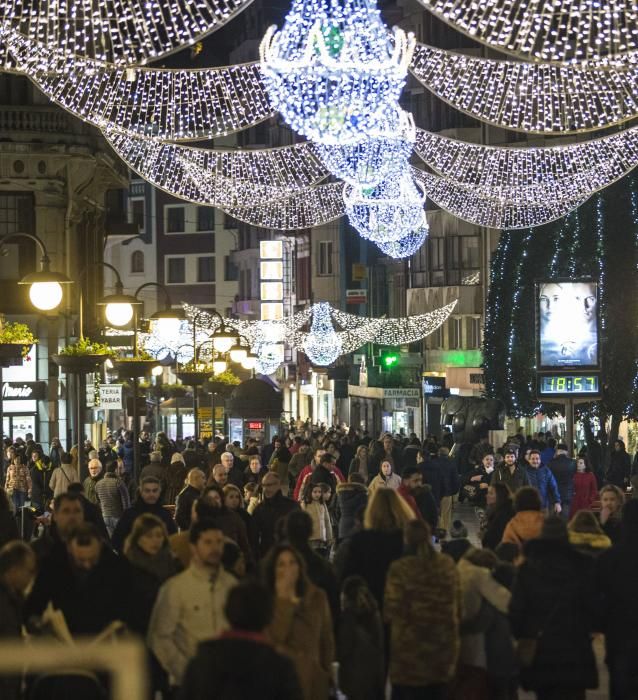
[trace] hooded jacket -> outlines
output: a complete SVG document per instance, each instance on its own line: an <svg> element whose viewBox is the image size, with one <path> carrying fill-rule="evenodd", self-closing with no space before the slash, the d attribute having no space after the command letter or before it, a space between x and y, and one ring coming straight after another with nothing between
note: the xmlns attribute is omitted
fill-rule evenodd
<svg viewBox="0 0 638 700"><path fill-rule="evenodd" d="M352 483L348 482L338 484L336 490L337 494L336 509L339 525L338 532L338 536L340 540L347 538L355 531L356 523L355 516L358 511L366 506L368 501L368 490L365 485L358 483Z"/></svg>

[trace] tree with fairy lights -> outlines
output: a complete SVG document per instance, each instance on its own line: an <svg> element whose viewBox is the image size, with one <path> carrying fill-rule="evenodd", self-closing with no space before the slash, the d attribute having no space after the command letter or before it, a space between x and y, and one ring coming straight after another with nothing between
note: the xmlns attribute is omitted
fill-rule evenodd
<svg viewBox="0 0 638 700"><path fill-rule="evenodd" d="M484 365L487 395L504 400L510 416L530 416L540 411L551 414L556 409L552 405L544 406L536 397L535 348L535 280L557 277L591 277L598 280L600 289L602 356L602 400L578 406L582 418L600 416L602 426L611 418L608 445L617 438L619 426L623 417L638 419L638 177L629 176L595 195L562 220L525 231L504 231L492 261L484 339ZM591 420L585 420L591 438Z"/></svg>

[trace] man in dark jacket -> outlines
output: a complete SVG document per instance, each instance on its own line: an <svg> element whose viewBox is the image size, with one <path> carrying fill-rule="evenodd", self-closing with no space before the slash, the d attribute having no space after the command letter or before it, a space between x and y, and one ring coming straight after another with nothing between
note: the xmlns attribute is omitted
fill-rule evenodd
<svg viewBox="0 0 638 700"><path fill-rule="evenodd" d="M636 662L638 655L638 608L636 604L635 583L638 579L638 500L632 500L624 505L621 520L621 541L602 553L597 560L596 582L600 601L598 607L606 644L606 659L609 669L610 690L609 697L613 700L634 700L638 695L638 666Z"/></svg>
<svg viewBox="0 0 638 700"><path fill-rule="evenodd" d="M529 480L525 468L518 464L516 460L516 452L512 449L507 449L504 454L503 460L503 464L495 468L491 479L490 486L499 483L503 483L509 487L512 493L523 487L529 485Z"/></svg>
<svg viewBox="0 0 638 700"><path fill-rule="evenodd" d="M370 474L378 474L382 461L388 461L392 464L394 473L401 475L403 464L401 450L395 444L395 443L390 433L383 436L381 443L381 449L373 450L369 467Z"/></svg>
<svg viewBox="0 0 638 700"><path fill-rule="evenodd" d="M264 630L272 622L274 604L273 593L262 584L255 582L243 582L232 589L228 595L224 611L231 628L216 639L200 643L196 656L189 663L181 685L180 700L208 700L212 698L259 698L263 700L303 700L303 695L295 667L290 659L278 653L265 637ZM245 668L248 659L250 668Z"/></svg>
<svg viewBox="0 0 638 700"><path fill-rule="evenodd" d="M440 494L441 498L439 506L439 521L437 525L448 532L452 521L453 499L459 492L460 482L458 471L454 460L449 458L449 449L443 446L438 449L436 458L430 462L432 468L436 468L440 475Z"/></svg>
<svg viewBox="0 0 638 700"><path fill-rule="evenodd" d="M292 511L297 510L300 506L293 500L284 496L281 491L281 483L277 473L269 472L263 477L262 484L264 500L256 508L253 514L253 535L255 539L253 549L258 558L264 557L275 542L275 531L278 521Z"/></svg>
<svg viewBox="0 0 638 700"><path fill-rule="evenodd" d="M33 450L31 457L31 463L30 472L32 485L31 496L32 505L39 511L42 512L46 510L50 501L53 497L53 493L49 486L49 484L53 470L51 462L43 459L42 454L37 450Z"/></svg>
<svg viewBox="0 0 638 700"><path fill-rule="evenodd" d="M576 462L569 457L567 446L562 443L557 445L554 459L549 462L548 466L555 478L559 493L562 507L561 515L566 519L569 514L569 509L573 494L573 478L576 471Z"/></svg>
<svg viewBox="0 0 638 700"><path fill-rule="evenodd" d="M39 563L55 551L64 552L66 547L66 543L71 533L85 521L85 514L81 497L78 493L70 493L66 492L57 496L54 501L50 525L42 536L32 542L31 546Z"/></svg>
<svg viewBox="0 0 638 700"><path fill-rule="evenodd" d="M200 496L205 486L205 476L202 470L196 468L189 471L187 477L187 485L177 496L176 502L175 521L180 530L189 530L191 523L191 515L193 504Z"/></svg>
<svg viewBox="0 0 638 700"><path fill-rule="evenodd" d="M135 503L123 513L113 533L112 540L112 545L116 552L122 552L126 538L130 533L135 519L143 513L151 513L162 519L167 528L169 535L178 532L174 521L166 509L160 504L161 486L160 482L157 478L149 476L142 479L139 489L139 495Z"/></svg>
<svg viewBox="0 0 638 700"><path fill-rule="evenodd" d="M159 451L153 451L150 455L150 462L140 471L140 481L143 481L147 477L154 477L160 481L162 493L165 493L167 482L167 468L162 462L162 453Z"/></svg>
<svg viewBox="0 0 638 700"><path fill-rule="evenodd" d="M25 611L28 616L41 616L49 602L63 613L70 631L74 635L96 635L114 621L129 622L130 611L136 602L131 600L130 593L132 587L130 567L127 560L114 554L103 542L95 526L88 522L76 528L69 538L64 553L56 552L42 562L39 573L27 601Z"/></svg>
<svg viewBox="0 0 638 700"><path fill-rule="evenodd" d="M338 541L340 542L353 534L356 530L356 515L361 508L365 508L368 500L368 491L364 482L364 478L359 472L353 472L348 477L348 482L344 483L339 483L336 488L336 506L335 511L339 525L338 530Z"/></svg>
<svg viewBox="0 0 638 700"><path fill-rule="evenodd" d="M4 642L12 641L15 645L23 645L22 631L24 595L36 574L36 559L34 553L26 543L19 541L12 541L0 549L0 640ZM18 700L21 696L20 690L21 678L2 674L0 678L0 697L4 700Z"/></svg>

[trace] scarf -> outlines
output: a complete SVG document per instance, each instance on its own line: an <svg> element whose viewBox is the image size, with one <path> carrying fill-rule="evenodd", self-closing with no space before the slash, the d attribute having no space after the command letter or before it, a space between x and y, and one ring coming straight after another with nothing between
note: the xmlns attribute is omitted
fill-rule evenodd
<svg viewBox="0 0 638 700"><path fill-rule="evenodd" d="M155 577L162 583L178 572L180 568L178 563L172 554L168 544L166 544L156 555L152 556L143 551L138 545L133 545L128 551L126 556L130 563Z"/></svg>

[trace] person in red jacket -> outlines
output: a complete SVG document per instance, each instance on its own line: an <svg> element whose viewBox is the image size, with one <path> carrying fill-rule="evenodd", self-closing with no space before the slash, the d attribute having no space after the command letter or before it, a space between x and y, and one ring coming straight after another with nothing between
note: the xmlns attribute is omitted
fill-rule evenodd
<svg viewBox="0 0 638 700"><path fill-rule="evenodd" d="M315 451L314 456L309 464L302 469L297 479L293 494L294 501L301 501L301 489L307 475L313 472L315 468L319 465L323 456L327 451L323 448L317 448Z"/></svg>
<svg viewBox="0 0 638 700"><path fill-rule="evenodd" d="M580 510L591 510L593 504L598 498L598 491L596 478L590 467L586 458L581 457L577 459L577 470L573 478L573 496L571 504L570 519Z"/></svg>

